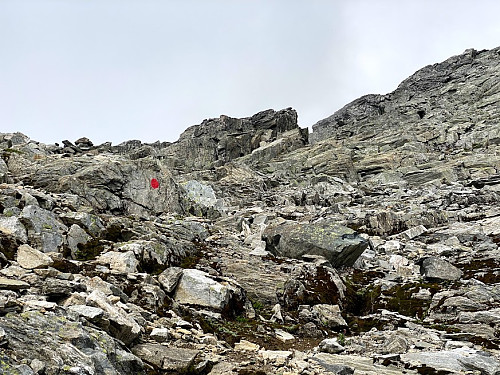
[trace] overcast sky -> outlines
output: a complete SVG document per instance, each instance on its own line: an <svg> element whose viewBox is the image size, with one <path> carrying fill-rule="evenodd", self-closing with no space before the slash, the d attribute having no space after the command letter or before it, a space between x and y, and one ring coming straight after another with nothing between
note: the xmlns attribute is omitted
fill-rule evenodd
<svg viewBox="0 0 500 375"><path fill-rule="evenodd" d="M384 94L394 90L401 81L422 67L461 53L467 48L488 49L500 46L500 1L469 1L287 0L0 0L0 132L20 131L37 141L51 143L87 137L97 144L112 140L114 145L126 140L138 139L144 142L175 141L183 130L202 121L223 114L234 117L245 117L266 109L296 108L300 125L305 128L330 115L357 97L371 93Z"/></svg>

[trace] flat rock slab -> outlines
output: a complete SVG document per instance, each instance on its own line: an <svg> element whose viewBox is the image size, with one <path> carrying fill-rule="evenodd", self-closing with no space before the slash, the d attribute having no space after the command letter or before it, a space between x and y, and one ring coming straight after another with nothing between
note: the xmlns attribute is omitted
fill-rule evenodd
<svg viewBox="0 0 500 375"><path fill-rule="evenodd" d="M45 268L53 264L53 260L46 254L28 245L22 245L18 247L17 257L17 261L22 268L28 269Z"/></svg>
<svg viewBox="0 0 500 375"><path fill-rule="evenodd" d="M352 369L354 369L354 373L367 374L402 375L401 369L391 366L385 366L374 363L372 358L353 355L343 355L323 353L317 353L311 359L330 372L344 374L353 374ZM409 369L405 370L405 374L417 374L417 372Z"/></svg>
<svg viewBox="0 0 500 375"><path fill-rule="evenodd" d="M474 349L464 347L451 350L435 352L431 352L409 353L401 355L401 361L406 364L416 368L424 366L437 370L457 372L464 372L468 370L477 370L484 374L492 375L500 373L500 362L493 357L483 352L478 351Z"/></svg>
<svg viewBox="0 0 500 375"><path fill-rule="evenodd" d="M15 290L27 289L31 287L28 283L18 280L9 279L4 277L0 277L0 289Z"/></svg>
<svg viewBox="0 0 500 375"><path fill-rule="evenodd" d="M144 361L163 370L170 371L179 371L177 372L187 371L193 364L199 352L198 350L171 347L167 347L159 344L153 344L147 343L138 345L132 348L133 353Z"/></svg>
<svg viewBox="0 0 500 375"><path fill-rule="evenodd" d="M316 223L306 224L300 224L293 222L289 222L267 228L263 234L263 238L266 242L268 250L277 255L291 258L300 259L305 255L320 255L324 257L335 267L352 266L359 257L368 246L368 242L353 230L349 228L336 224L336 222L329 220L324 220Z"/></svg>

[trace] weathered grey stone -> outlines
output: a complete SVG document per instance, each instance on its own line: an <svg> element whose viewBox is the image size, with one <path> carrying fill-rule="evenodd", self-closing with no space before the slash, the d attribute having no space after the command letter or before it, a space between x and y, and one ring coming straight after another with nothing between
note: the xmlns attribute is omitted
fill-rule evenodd
<svg viewBox="0 0 500 375"><path fill-rule="evenodd" d="M459 280L462 276L463 273L459 269L448 262L440 258L436 257L426 257L421 262L420 271L422 275L431 280L446 281L452 281Z"/></svg>
<svg viewBox="0 0 500 375"><path fill-rule="evenodd" d="M417 368L423 365L439 371L464 372L471 369L478 370L485 374L494 374L498 373L500 362L496 359L474 349L463 347L452 350L432 352L409 353L401 355L401 362Z"/></svg>
<svg viewBox="0 0 500 375"><path fill-rule="evenodd" d="M208 307L219 310L223 310L227 308L239 308L236 304L232 306L229 304L237 302L244 303L244 297L240 288L226 280L220 282L215 280L208 274L202 271L194 269L185 269L177 286L174 297L175 301L184 304Z"/></svg>
<svg viewBox="0 0 500 375"><path fill-rule="evenodd" d="M200 216L207 216L213 218L221 215L226 210L223 201L217 198L213 189L211 186L203 184L195 180L189 180L181 185L185 192L185 201L184 205L186 212L190 212L192 214Z"/></svg>
<svg viewBox="0 0 500 375"><path fill-rule="evenodd" d="M339 305L318 304L313 306L312 310L318 317L318 318L323 325L329 328L347 327L347 324L343 317L342 317Z"/></svg>
<svg viewBox="0 0 500 375"><path fill-rule="evenodd" d="M88 304L102 309L107 314L106 317L110 320L109 333L110 335L122 341L128 345L138 337L141 331L141 328L134 319L131 318L121 307L111 304L106 296L101 292L95 289L86 299Z"/></svg>
<svg viewBox="0 0 500 375"><path fill-rule="evenodd" d="M469 357L465 356L463 358L459 358L458 361L468 370L478 371L482 374L491 375L496 375L500 374L500 361L496 358L490 354L482 352L478 352L479 355Z"/></svg>
<svg viewBox="0 0 500 375"><path fill-rule="evenodd" d="M77 258L77 255L79 250L78 245L80 244L85 245L91 240L91 236L86 233L81 227L76 224L72 224L67 235L67 241L68 247L71 251L73 258Z"/></svg>
<svg viewBox="0 0 500 375"><path fill-rule="evenodd" d="M4 328L9 339L9 349L13 353L12 357L2 359L2 365L15 366L19 364L14 358L30 360L32 365L35 359L39 361L37 366L32 366L33 370L37 367L49 374L57 374L60 369L81 368L80 372L75 373L95 374L99 373L124 375L129 373L144 374L142 362L136 357L132 358L129 353L127 361L120 360L119 356L123 355L123 350L119 346L107 333L88 326L84 326L79 322L70 320L63 316L46 314L36 311L30 311L19 314L10 314L0 317L0 325Z"/></svg>
<svg viewBox="0 0 500 375"><path fill-rule="evenodd" d="M419 236L427 231L427 227L426 229L425 226L421 225L417 225L419 226L413 227L401 233L402 236L409 240L414 239L414 238Z"/></svg>
<svg viewBox="0 0 500 375"><path fill-rule="evenodd" d="M166 293L170 293L174 291L183 273L183 269L179 267L169 267L158 276L158 280L162 286Z"/></svg>
<svg viewBox="0 0 500 375"><path fill-rule="evenodd" d="M191 366L195 363L195 360L199 353L197 350L171 347L166 347L159 344L151 344L147 343L137 345L132 348L133 353L145 362L153 365L162 370L181 373L183 372L187 372Z"/></svg>
<svg viewBox="0 0 500 375"><path fill-rule="evenodd" d="M34 242L40 244L40 250L43 252L56 252L60 249L64 242L63 232L67 231L68 229L65 225L58 221L52 212L45 210L38 206L32 205L24 207L19 218L28 230L28 237Z"/></svg>
<svg viewBox="0 0 500 375"><path fill-rule="evenodd" d="M279 366L285 365L293 356L293 352L289 351L269 350L260 350L259 355L263 358L265 362L268 361L273 363Z"/></svg>
<svg viewBox="0 0 500 375"><path fill-rule="evenodd" d="M312 254L324 256L335 267L352 266L358 258L368 246L368 242L351 229L339 225L332 221L325 220L310 224L285 223L277 226L269 227L264 231L263 238L267 244L267 249L277 255L299 259L306 254Z"/></svg>
<svg viewBox="0 0 500 375"><path fill-rule="evenodd" d="M167 341L169 337L169 330L166 328L154 328L151 332L149 337L159 343Z"/></svg>
<svg viewBox="0 0 500 375"><path fill-rule="evenodd" d="M104 225L99 217L95 215L85 212L67 212L60 215L61 220L68 226L71 226L75 224L86 229L92 236L98 236L104 229Z"/></svg>
<svg viewBox="0 0 500 375"><path fill-rule="evenodd" d="M28 240L26 229L18 218L13 216L9 217L0 216L0 231L6 234L11 235L22 243L26 243Z"/></svg>
<svg viewBox="0 0 500 375"><path fill-rule="evenodd" d="M104 310L100 308L90 306L82 305L73 305L68 307L68 311L69 310L76 313L81 316L91 321L101 320L104 316Z"/></svg>
<svg viewBox="0 0 500 375"><path fill-rule="evenodd" d="M4 277L0 277L0 289L14 290L18 290L27 289L31 286L29 284L23 281L10 279Z"/></svg>
<svg viewBox="0 0 500 375"><path fill-rule="evenodd" d="M134 252L130 251L122 252L110 251L99 256L96 260L98 263L103 264L109 265L110 269L117 272L124 273L130 273L137 272L137 267L139 263L135 257Z"/></svg>
<svg viewBox="0 0 500 375"><path fill-rule="evenodd" d="M22 245L18 248L17 255L17 261L21 267L27 269L44 268L50 266L54 263L51 257L35 249L28 245Z"/></svg>
<svg viewBox="0 0 500 375"><path fill-rule="evenodd" d="M345 351L345 347L338 343L337 339L332 338L330 339L325 339L320 342L319 346L319 350L322 352L333 354L337 354L342 352Z"/></svg>
<svg viewBox="0 0 500 375"><path fill-rule="evenodd" d="M295 336L281 329L275 329L275 334L277 339L285 343L295 341Z"/></svg>

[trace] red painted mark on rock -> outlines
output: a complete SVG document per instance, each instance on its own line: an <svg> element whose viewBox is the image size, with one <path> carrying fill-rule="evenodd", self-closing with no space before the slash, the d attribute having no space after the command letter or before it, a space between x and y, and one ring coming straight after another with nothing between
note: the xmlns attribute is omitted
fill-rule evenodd
<svg viewBox="0 0 500 375"><path fill-rule="evenodd" d="M151 178L151 186L154 190L155 189L159 188L159 183L157 179L153 178L152 180Z"/></svg>

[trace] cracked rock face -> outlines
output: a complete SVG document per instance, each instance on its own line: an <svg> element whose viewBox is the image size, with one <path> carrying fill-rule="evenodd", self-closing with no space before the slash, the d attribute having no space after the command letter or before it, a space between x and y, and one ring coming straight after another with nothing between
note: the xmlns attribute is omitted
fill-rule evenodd
<svg viewBox="0 0 500 375"><path fill-rule="evenodd" d="M62 142L62 146L41 144L20 133L0 134L0 373L60 375L135 374L289 374L497 374L500 370L500 106L500 48L488 51L468 51L417 71L388 95L369 95L359 98L315 125L313 134L299 127L294 109L268 110L244 119L222 116L188 128L176 143L128 141L118 145L95 145L89 138Z"/></svg>

